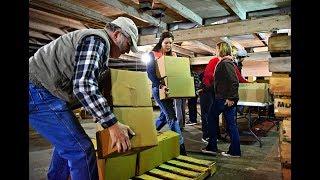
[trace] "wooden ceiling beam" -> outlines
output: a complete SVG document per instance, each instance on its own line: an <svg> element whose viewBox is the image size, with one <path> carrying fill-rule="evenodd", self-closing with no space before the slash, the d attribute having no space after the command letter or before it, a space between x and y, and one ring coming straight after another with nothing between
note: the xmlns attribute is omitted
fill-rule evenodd
<svg viewBox="0 0 320 180"><path fill-rule="evenodd" d="M43 34L46 36L51 40L55 40L56 38L53 37L49 34Z"/></svg>
<svg viewBox="0 0 320 180"><path fill-rule="evenodd" d="M102 23L110 22L114 19L111 19L105 16L100 13L90 9L77 4L73 3L69 1L63 0L31 0L29 1L30 5L39 6L41 7L43 3L44 4L48 5L53 8L57 8L71 13L80 15Z"/></svg>
<svg viewBox="0 0 320 180"><path fill-rule="evenodd" d="M32 8L29 8L29 17L36 20L42 20L40 21L48 22L59 25L60 26L65 26L77 29L88 29L79 21L75 20L56 15L46 12Z"/></svg>
<svg viewBox="0 0 320 180"><path fill-rule="evenodd" d="M29 36L35 38L43 39L46 40L50 40L48 37L38 32L31 30L29 30Z"/></svg>
<svg viewBox="0 0 320 180"><path fill-rule="evenodd" d="M117 0L96 0L110 7L112 7L118 9L123 12L127 14L143 21L151 24L155 26L159 26L163 29L167 29L167 24L153 17L146 13L139 13L135 8L128 5L124 4Z"/></svg>
<svg viewBox="0 0 320 180"><path fill-rule="evenodd" d="M139 0L120 0L121 2L126 4L130 6L136 8L134 9L139 9Z"/></svg>
<svg viewBox="0 0 320 180"><path fill-rule="evenodd" d="M176 0L156 0L159 2L163 4L167 7L171 9L187 19L200 25L204 24L203 23L203 19L199 15L195 13L191 10Z"/></svg>
<svg viewBox="0 0 320 180"><path fill-rule="evenodd" d="M182 47L187 46L193 46L197 47L197 48L202 50L208 52L213 55L215 54L215 49L199 41L184 41L181 45Z"/></svg>
<svg viewBox="0 0 320 180"><path fill-rule="evenodd" d="M234 13L242 20L245 20L246 18L246 11L242 6L237 0L218 0L218 1L221 5L225 7L226 6L230 8L233 12Z"/></svg>
<svg viewBox="0 0 320 180"><path fill-rule="evenodd" d="M245 49L241 44L236 41L229 39L231 38L225 37L221 37L221 40L230 44L234 46L238 49Z"/></svg>
<svg viewBox="0 0 320 180"><path fill-rule="evenodd" d="M51 33L61 35L65 34L65 32L60 29L56 27L51 26L42 24L40 23L31 21L30 23L29 21L29 28L34 29L38 31L43 31L47 33Z"/></svg>
<svg viewBox="0 0 320 180"><path fill-rule="evenodd" d="M190 58L190 64L193 65L208 64L209 62L214 56L205 56L201 57L196 57Z"/></svg>
<svg viewBox="0 0 320 180"><path fill-rule="evenodd" d="M212 38L226 36L233 36L238 35L251 34L257 32L269 32L276 28L280 29L291 28L291 17L288 15L278 15L280 16L265 17L257 19L245 20L241 21L215 25L207 26L196 28L185 30L178 30L172 32L175 38L175 42L204 39L207 38ZM140 36L139 40L138 45L142 45L153 44L157 43L156 34L150 35Z"/></svg>
<svg viewBox="0 0 320 180"><path fill-rule="evenodd" d="M264 39L261 35L260 37L260 33L254 33L254 36L258 38L265 46L268 46L267 41L268 40Z"/></svg>
<svg viewBox="0 0 320 180"><path fill-rule="evenodd" d="M172 48L172 52L173 51L180 54L190 57L194 57L195 55L193 54L195 53L182 47L175 44L173 44Z"/></svg>

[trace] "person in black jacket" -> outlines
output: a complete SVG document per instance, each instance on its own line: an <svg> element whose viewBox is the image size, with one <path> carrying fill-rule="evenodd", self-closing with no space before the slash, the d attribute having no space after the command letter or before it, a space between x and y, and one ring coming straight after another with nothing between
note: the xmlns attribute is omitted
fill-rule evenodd
<svg viewBox="0 0 320 180"><path fill-rule="evenodd" d="M222 113L224 114L226 121L231 140L231 143L227 152L220 153L224 156L233 157L240 157L241 155L239 134L236 122L236 106L239 99L238 91L239 83L235 70L231 54L231 46L225 42L217 43L217 47L216 51L221 61L218 64L213 74L214 80L214 91L215 97L214 102L211 106L208 115L209 141L208 145L202 150L203 153L207 153L209 154L216 155L218 150L217 145L217 137L216 132L217 130L215 125L219 115Z"/></svg>

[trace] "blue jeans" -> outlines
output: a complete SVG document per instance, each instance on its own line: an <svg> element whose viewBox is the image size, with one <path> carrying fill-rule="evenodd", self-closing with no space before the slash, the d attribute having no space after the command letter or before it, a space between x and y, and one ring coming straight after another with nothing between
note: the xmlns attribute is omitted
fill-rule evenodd
<svg viewBox="0 0 320 180"><path fill-rule="evenodd" d="M238 129L236 122L236 106L233 106L229 107L226 105L224 105L225 101L225 99L215 99L214 102L210 108L209 113L208 119L209 135L209 143L207 147L210 149L208 150L217 151L217 145L216 122L219 118L220 113L221 114L222 112L224 116L226 121L227 127L227 129L229 132L231 140L231 143L229 147L228 153L232 155L236 155L241 156L240 143L240 141Z"/></svg>
<svg viewBox="0 0 320 180"><path fill-rule="evenodd" d="M54 179L60 180L61 179L68 179L69 175L72 179L83 180L94 180L98 179L98 174L96 156L93 145L90 139L71 110L67 106L66 102L54 96L48 91L46 89L34 86L32 83L29 83L29 122L33 128L53 144L54 147L51 162L47 176L49 180Z"/></svg>
<svg viewBox="0 0 320 180"><path fill-rule="evenodd" d="M181 130L184 128L185 120L185 99L174 99L174 106L177 119Z"/></svg>
<svg viewBox="0 0 320 180"><path fill-rule="evenodd" d="M160 100L159 93L159 88L157 87L153 87L152 89L152 93L155 100L158 104L160 108L160 114L156 121L156 128L158 132L167 122L170 129L171 130L178 133L180 135L179 138L179 144L183 144L184 142L181 130L177 119L175 113L175 111L172 99L168 99Z"/></svg>

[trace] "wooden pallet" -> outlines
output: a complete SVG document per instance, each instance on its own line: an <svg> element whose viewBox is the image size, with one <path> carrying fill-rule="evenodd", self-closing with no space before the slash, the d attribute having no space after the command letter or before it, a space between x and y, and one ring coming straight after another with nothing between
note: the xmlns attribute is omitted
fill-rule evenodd
<svg viewBox="0 0 320 180"><path fill-rule="evenodd" d="M216 171L216 163L212 161L204 160L199 159L187 156L183 156L181 155L177 157L164 163L157 167L139 176L134 177L131 179L142 179L146 180L157 179L167 179L184 180L193 179L198 180L202 180L208 177L208 176L212 176Z"/></svg>

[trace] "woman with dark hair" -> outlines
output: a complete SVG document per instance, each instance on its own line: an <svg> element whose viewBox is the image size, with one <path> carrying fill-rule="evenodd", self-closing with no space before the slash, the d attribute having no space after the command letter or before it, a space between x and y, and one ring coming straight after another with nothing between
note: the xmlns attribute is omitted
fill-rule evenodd
<svg viewBox="0 0 320 180"><path fill-rule="evenodd" d="M158 131L167 123L172 131L179 133L180 154L186 155L186 153L182 133L178 122L173 104L173 99L166 99L160 100L159 93L159 88L166 88L165 85L161 84L160 79L156 75L156 62L160 57L164 55L169 56L177 56L172 50L172 44L174 39L173 35L169 32L163 32L159 40L159 41L153 49L149 54L151 61L147 65L147 73L149 78L152 82L152 93L155 100L158 104L160 108L160 114L156 121L156 127Z"/></svg>

